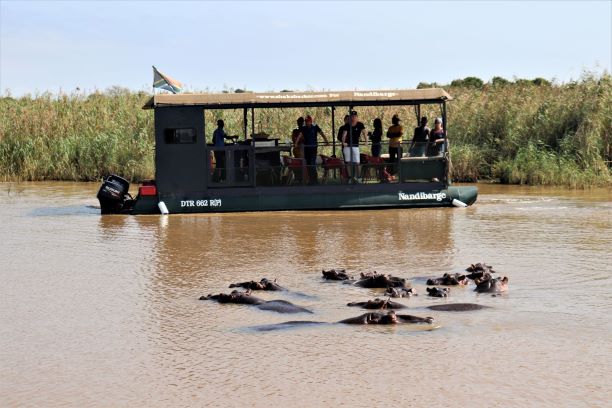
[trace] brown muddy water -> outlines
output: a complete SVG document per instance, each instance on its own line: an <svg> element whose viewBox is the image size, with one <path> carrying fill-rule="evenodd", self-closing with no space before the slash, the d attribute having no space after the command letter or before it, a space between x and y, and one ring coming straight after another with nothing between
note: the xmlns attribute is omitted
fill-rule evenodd
<svg viewBox="0 0 612 408"><path fill-rule="evenodd" d="M569 190L481 185L479 201L471 208L328 212L290 212L171 216L100 216L95 208L97 184L57 183L0 184L0 406L287 406L292 407L339 406L363 407L396 406L609 406L612 395L612 192L608 190ZM266 332L255 331L254 326L297 320L333 322L365 312L345 304L375 297L380 292L321 281L321 268L344 267L353 274L373 270L410 278L420 296L397 300L409 306L408 314L435 317L438 328L325 325ZM249 307L198 301L199 295L227 291L228 283L270 277L295 292L258 294L267 299L283 299L313 309L314 315L282 315ZM447 300L426 297L424 277L460 271L471 263L485 260L510 279L509 293L498 297L475 294L473 287L453 288ZM459 313L430 311L425 306L455 302L472 302L492 307L484 310Z"/></svg>

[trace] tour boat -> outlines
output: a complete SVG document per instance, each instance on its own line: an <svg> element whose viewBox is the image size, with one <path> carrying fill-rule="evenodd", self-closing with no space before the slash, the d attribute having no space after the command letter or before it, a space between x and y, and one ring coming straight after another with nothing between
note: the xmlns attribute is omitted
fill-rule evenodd
<svg viewBox="0 0 612 408"><path fill-rule="evenodd" d="M129 195L129 182L118 175L107 176L97 194L102 214L161 214L296 210L333 210L468 206L476 201L478 190L471 186L452 186L449 176L450 153L447 139L441 154L414 157L408 149L414 128L407 124L409 118L403 118L404 137L398 158L392 162L386 157L374 157L365 153L368 146L361 146L360 165L345 163L337 136L336 117L364 106L413 106L415 127L421 116L421 105L437 105L445 133L448 132L447 103L453 98L441 88L412 90L344 91L257 93L186 94L156 94L142 107L154 111L155 145L155 179L141 184L135 197ZM263 132L255 133L255 117L258 109L308 108L327 107L331 112L331 134L327 135L331 142L329 146L319 144L316 164L308 167L304 159L291 156L293 146ZM214 109L217 114L221 110L242 110L241 136L221 146L206 142L206 131L210 124L205 123L205 111Z"/></svg>

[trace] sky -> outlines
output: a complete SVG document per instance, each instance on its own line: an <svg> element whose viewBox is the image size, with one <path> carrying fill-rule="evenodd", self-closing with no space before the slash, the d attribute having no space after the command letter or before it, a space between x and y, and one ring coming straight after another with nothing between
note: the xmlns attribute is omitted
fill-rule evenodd
<svg viewBox="0 0 612 408"><path fill-rule="evenodd" d="M233 2L97 1L28 1L0 0L0 94L18 96L43 92L89 92L117 86L138 90L151 90L153 66L184 83L188 90L220 91L229 88L246 88L252 91L385 89L414 88L420 82L448 83L454 79L473 75L488 81L493 76L525 78L543 77L561 82L579 78L584 71L609 72L612 64L612 1L470 1L387 2L349 1L330 2L254 1Z"/></svg>

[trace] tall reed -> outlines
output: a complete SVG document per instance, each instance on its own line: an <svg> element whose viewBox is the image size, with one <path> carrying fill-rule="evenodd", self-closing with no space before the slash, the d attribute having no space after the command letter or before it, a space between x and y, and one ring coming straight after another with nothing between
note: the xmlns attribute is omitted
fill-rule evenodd
<svg viewBox="0 0 612 408"><path fill-rule="evenodd" d="M610 166L612 159L612 80L609 74L597 75L586 73L577 81L560 85L541 82L518 81L514 83L496 81L480 86L467 86L465 81L454 82L461 85L446 87L455 100L449 104L449 135L454 180L495 179L505 183L548 184L582 187L596 185L609 185L612 181ZM0 180L97 180L109 173L117 173L133 181L152 178L154 174L153 112L140 109L151 95L143 92L133 92L120 88L113 88L106 91L85 95L79 93L54 95L48 93L18 98L0 97ZM331 108L259 109L256 115L255 132L263 131L288 142L297 117L312 114L331 140ZM360 118L370 130L373 118L380 117L387 126L393 114L399 114L405 129L405 136L408 140L417 121L414 107L364 107L359 109ZM242 110L209 110L205 115L207 141L211 139L216 119L223 118L229 134L243 134ZM422 113L430 117L441 116L438 106L423 106ZM336 108L336 129L341 123L347 109ZM324 153L331 154L331 148L323 148Z"/></svg>

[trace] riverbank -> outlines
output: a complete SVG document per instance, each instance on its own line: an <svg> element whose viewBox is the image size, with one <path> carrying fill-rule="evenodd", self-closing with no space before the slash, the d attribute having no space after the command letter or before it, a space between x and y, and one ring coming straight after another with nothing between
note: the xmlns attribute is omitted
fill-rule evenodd
<svg viewBox="0 0 612 408"><path fill-rule="evenodd" d="M495 80L485 84L461 81L444 88L456 99L449 104L449 138L451 145L453 179L457 181L494 180L508 184L557 185L573 187L605 186L612 183L610 164L612 157L612 83L610 75L585 75L579 81L560 85L537 81L517 81L513 83ZM78 92L68 95L43 94L18 98L0 97L0 180L62 180L85 181L97 180L110 173L116 173L136 182L154 176L153 114L141 109L151 94L114 88L84 96ZM255 128L288 141L297 116L312 114L326 132L330 134L331 110L326 108L307 109L261 110ZM414 111L411 107L365 108L360 109L359 115L367 126L378 116L387 124L393 114L398 113L404 120L405 128L410 129L416 120ZM213 111L206 112L206 123L213 123L219 116L224 119L229 133L238 133L242 126L242 111ZM440 116L436 109L430 107L422 112L429 117ZM208 127L206 137L210 140L213 128Z"/></svg>

